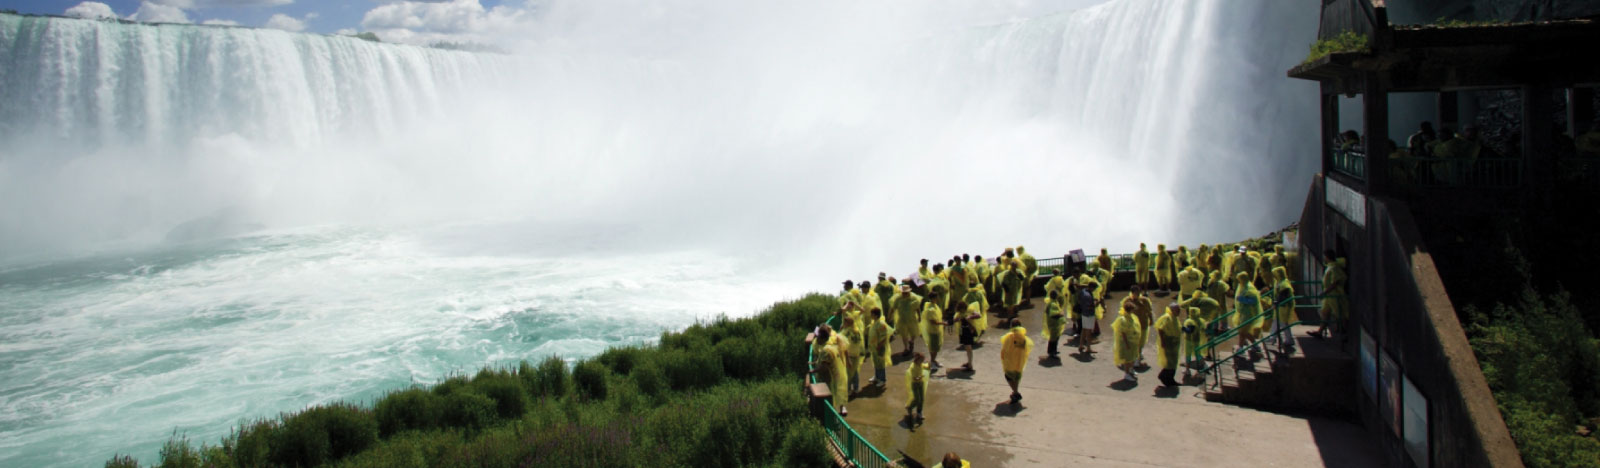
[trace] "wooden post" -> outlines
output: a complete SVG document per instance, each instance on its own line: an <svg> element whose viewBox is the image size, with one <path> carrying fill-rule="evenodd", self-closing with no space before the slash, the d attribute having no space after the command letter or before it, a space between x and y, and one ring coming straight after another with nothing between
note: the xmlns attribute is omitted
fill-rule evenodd
<svg viewBox="0 0 1600 468"><path fill-rule="evenodd" d="M1365 135L1366 159L1365 175L1367 188L1366 192L1370 195L1384 195L1388 179L1388 152L1387 144L1389 139L1388 128L1389 123L1388 100L1387 92L1382 86L1377 73L1368 73L1363 80L1363 135Z"/></svg>

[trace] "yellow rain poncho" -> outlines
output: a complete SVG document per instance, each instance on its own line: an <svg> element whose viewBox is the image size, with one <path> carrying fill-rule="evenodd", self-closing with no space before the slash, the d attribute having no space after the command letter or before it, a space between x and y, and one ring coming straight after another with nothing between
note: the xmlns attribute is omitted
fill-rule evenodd
<svg viewBox="0 0 1600 468"><path fill-rule="evenodd" d="M1295 294L1292 283L1288 278L1287 268L1277 267L1271 270L1275 279L1274 286L1273 304L1277 309L1277 320L1284 325L1292 324L1296 318L1294 302L1284 303L1286 299L1293 298Z"/></svg>
<svg viewBox="0 0 1600 468"><path fill-rule="evenodd" d="M1094 292L1096 299L1103 300L1105 296L1109 291L1109 287L1114 277L1114 270L1110 269L1098 269L1096 279L1098 284Z"/></svg>
<svg viewBox="0 0 1600 468"><path fill-rule="evenodd" d="M1183 321L1184 336L1183 351L1187 357L1193 358L1197 357L1196 348L1205 343L1204 319L1200 318L1200 309L1191 307L1187 309L1190 316Z"/></svg>
<svg viewBox="0 0 1600 468"><path fill-rule="evenodd" d="M988 316L989 304L983 287L979 284L973 284L968 291L965 300L968 305L968 313L978 313L980 317L973 322L976 329L980 335L986 331L988 327Z"/></svg>
<svg viewBox="0 0 1600 468"><path fill-rule="evenodd" d="M1118 318L1112 322L1112 327L1114 336L1113 349L1114 364L1120 367L1135 362L1138 357L1139 348L1137 344L1138 334L1136 321L1127 310L1123 310L1118 313Z"/></svg>
<svg viewBox="0 0 1600 468"><path fill-rule="evenodd" d="M1192 256L1185 246L1180 245L1177 252L1174 256L1174 268L1180 272L1191 264Z"/></svg>
<svg viewBox="0 0 1600 468"><path fill-rule="evenodd" d="M1170 252L1168 252L1164 244L1158 244L1155 267L1155 274L1157 285L1164 289L1170 284L1174 271L1172 267L1173 262L1173 258Z"/></svg>
<svg viewBox="0 0 1600 468"><path fill-rule="evenodd" d="M943 315L943 308L933 301L927 301L922 311L921 332L927 345L930 350L935 351L939 350L942 345L944 336Z"/></svg>
<svg viewBox="0 0 1600 468"><path fill-rule="evenodd" d="M1194 259L1194 265L1204 273L1209 273L1209 267L1208 263L1212 250L1207 244L1200 244L1195 252Z"/></svg>
<svg viewBox="0 0 1600 468"><path fill-rule="evenodd" d="M1322 309L1330 320L1342 320L1348 317L1346 290L1347 277L1344 268L1344 259L1339 259L1326 266L1323 278L1324 294Z"/></svg>
<svg viewBox="0 0 1600 468"><path fill-rule="evenodd" d="M921 319L919 307L922 302L922 298L914 293L902 292L895 295L891 302L891 308L894 318L894 327L898 335L904 338L914 338L918 333Z"/></svg>
<svg viewBox="0 0 1600 468"><path fill-rule="evenodd" d="M1139 250L1134 255L1134 260L1136 279L1136 284L1144 285L1148 282L1150 274L1150 255L1145 244L1141 242Z"/></svg>
<svg viewBox="0 0 1600 468"><path fill-rule="evenodd" d="M1024 275L1023 276L1025 280L1030 281L1037 275L1038 271L1037 259L1030 254L1026 253L1022 246L1018 246L1016 250Z"/></svg>
<svg viewBox="0 0 1600 468"><path fill-rule="evenodd" d="M882 309L882 303L876 294L870 291L862 291L861 295L862 301L860 309L863 317L870 317L869 313L873 308Z"/></svg>
<svg viewBox="0 0 1600 468"><path fill-rule="evenodd" d="M953 308L956 303L961 302L967 302L966 298L971 285L970 274L959 262L952 269L948 270L948 280L950 287L949 295L947 301L941 305L947 308Z"/></svg>
<svg viewBox="0 0 1600 468"><path fill-rule="evenodd" d="M1011 265L1001 271L999 281L1002 288L1003 302L1006 307L1013 307L1020 304L1026 286L1024 274L1015 261Z"/></svg>
<svg viewBox="0 0 1600 468"><path fill-rule="evenodd" d="M1149 336L1149 330L1152 324L1153 318L1153 305L1149 299L1141 295L1135 296L1131 294L1124 298L1121 304L1122 310L1130 310L1138 325L1137 332L1137 344L1140 349L1148 342Z"/></svg>
<svg viewBox="0 0 1600 468"><path fill-rule="evenodd" d="M882 369L887 369L891 364L891 351L890 347L894 330L882 319L872 322L867 329L867 336L868 350L876 366Z"/></svg>
<svg viewBox="0 0 1600 468"><path fill-rule="evenodd" d="M1259 328L1262 323L1262 318L1254 318L1262 313L1261 297L1258 290L1248 279L1249 275L1242 272L1235 276L1237 284L1236 288L1235 302L1237 311L1230 321L1233 327L1245 326L1251 329Z"/></svg>
<svg viewBox="0 0 1600 468"><path fill-rule="evenodd" d="M1062 274L1056 274L1048 281L1046 283L1044 287L1045 295L1047 296L1052 292L1058 292L1061 294L1065 294L1065 290L1064 290L1066 283Z"/></svg>
<svg viewBox="0 0 1600 468"><path fill-rule="evenodd" d="M1096 257L1096 261L1095 263L1098 268L1106 270L1114 270L1114 264L1112 258L1110 257L1106 248L1102 248L1099 255Z"/></svg>
<svg viewBox="0 0 1600 468"><path fill-rule="evenodd" d="M1197 268L1186 268L1179 273L1177 278L1180 290L1179 297L1190 297L1192 292L1199 289L1204 281L1204 276Z"/></svg>
<svg viewBox="0 0 1600 468"><path fill-rule="evenodd" d="M864 333L864 321L858 321L841 331L844 339L843 343L849 343L846 349L846 359L847 377L853 381L858 372L861 365L865 358L866 344Z"/></svg>
<svg viewBox="0 0 1600 468"><path fill-rule="evenodd" d="M914 407L926 397L929 382L931 378L930 368L928 363L917 364L913 361L906 371L906 387L907 391L906 402L906 409L910 410Z"/></svg>
<svg viewBox="0 0 1600 468"><path fill-rule="evenodd" d="M1033 341L1026 336L1026 328L1020 327L1014 327L1002 339L1002 347L1001 354L1004 373L1021 373L1025 369L1027 361L1033 347Z"/></svg>
<svg viewBox="0 0 1600 468"><path fill-rule="evenodd" d="M846 351L850 345L847 339L836 333L830 337L829 342L823 349L823 362L829 375L829 386L833 399L833 404L836 409L845 405L848 401L848 388L847 384L848 366Z"/></svg>
<svg viewBox="0 0 1600 468"><path fill-rule="evenodd" d="M1229 309L1227 299L1230 295L1229 293L1231 289L1229 284L1220 273L1213 272L1211 280L1206 286L1207 295L1218 302L1221 310L1226 311Z"/></svg>
<svg viewBox="0 0 1600 468"><path fill-rule="evenodd" d="M1204 291L1196 291L1190 299L1179 302L1180 307L1193 310L1190 316L1200 321L1204 325L1218 318L1222 312L1220 303L1209 297Z"/></svg>
<svg viewBox="0 0 1600 468"><path fill-rule="evenodd" d="M1062 311L1062 304L1058 301L1048 301L1045 312L1043 315L1044 327L1044 338L1047 340L1056 340L1062 335L1065 322L1065 317Z"/></svg>
<svg viewBox="0 0 1600 468"><path fill-rule="evenodd" d="M1154 328L1157 339L1158 358L1157 363L1161 369L1175 369L1178 364L1182 339L1182 334L1178 323L1178 319L1169 312L1162 315L1155 323Z"/></svg>
<svg viewBox="0 0 1600 468"><path fill-rule="evenodd" d="M885 280L881 280L872 287L880 305L887 306L895 293L896 293L896 287L891 283ZM883 309L887 313L889 309Z"/></svg>

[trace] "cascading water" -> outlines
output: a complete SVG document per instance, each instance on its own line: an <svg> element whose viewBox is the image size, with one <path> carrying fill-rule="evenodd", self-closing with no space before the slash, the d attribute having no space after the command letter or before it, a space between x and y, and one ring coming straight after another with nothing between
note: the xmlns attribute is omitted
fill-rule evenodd
<svg viewBox="0 0 1600 468"><path fill-rule="evenodd" d="M363 402L391 389L482 366L550 356L583 357L612 344L650 342L658 333L719 312L738 315L807 290L831 290L835 279L903 273L917 260L964 252L988 255L1020 242L1040 257L1104 245L1125 252L1141 241L1197 243L1236 239L1277 228L1295 216L1315 162L1314 87L1283 78L1314 34L1314 6L1275 0L1122 0L1075 12L1012 19L1007 7L956 2L754 2L709 0L652 8L611 1L550 1L512 54L473 54L265 30L123 23L0 15L0 466L81 466L130 452L149 462L173 429L213 443L238 421L341 399Z"/></svg>

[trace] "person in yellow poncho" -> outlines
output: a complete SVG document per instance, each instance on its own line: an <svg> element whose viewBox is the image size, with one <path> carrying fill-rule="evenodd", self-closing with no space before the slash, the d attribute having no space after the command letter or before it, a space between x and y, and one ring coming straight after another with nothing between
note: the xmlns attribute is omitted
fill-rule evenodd
<svg viewBox="0 0 1600 468"><path fill-rule="evenodd" d="M882 308L883 304L872 288L872 283L869 281L862 281L858 287L862 301L860 304L860 310L863 315L867 312L874 308Z"/></svg>
<svg viewBox="0 0 1600 468"><path fill-rule="evenodd" d="M1168 291L1171 280L1174 274L1172 254L1169 252L1164 244L1158 244L1156 258L1154 275L1158 288L1163 292Z"/></svg>
<svg viewBox="0 0 1600 468"><path fill-rule="evenodd" d="M1346 295L1346 285L1348 278L1345 271L1343 259L1336 258L1334 250L1328 250L1324 252L1325 268L1323 279L1324 296L1320 314L1323 322L1319 329L1310 334L1315 337L1322 338L1328 333L1330 328L1340 332L1344 332L1343 322L1348 316L1348 301Z"/></svg>
<svg viewBox="0 0 1600 468"><path fill-rule="evenodd" d="M1271 270L1274 279L1272 305L1275 309L1277 322L1277 339L1292 353L1295 346L1290 325L1296 321L1295 304L1292 300L1295 296L1293 286L1288 277L1288 273L1286 267L1276 267Z"/></svg>
<svg viewBox="0 0 1600 468"><path fill-rule="evenodd" d="M966 302L966 297L972 283L969 279L970 274L962 262L956 261L953 266L946 270L947 274L947 279L950 289L949 295L945 304L941 305L948 310L953 310L956 303Z"/></svg>
<svg viewBox="0 0 1600 468"><path fill-rule="evenodd" d="M1183 351L1185 355L1185 377L1189 378L1190 370L1196 369L1202 361L1198 348L1205 342L1204 321L1200 316L1202 311L1197 307L1189 307L1187 317L1183 322L1182 327L1184 335Z"/></svg>
<svg viewBox="0 0 1600 468"><path fill-rule="evenodd" d="M1114 265L1111 257L1109 256L1107 248L1102 248L1099 255L1096 258L1095 264L1098 268L1106 270L1114 270Z"/></svg>
<svg viewBox="0 0 1600 468"><path fill-rule="evenodd" d="M970 468L970 463L966 460L961 459L955 452L950 452L945 455L940 463L933 466L933 468Z"/></svg>
<svg viewBox="0 0 1600 468"><path fill-rule="evenodd" d="M1174 380L1175 372L1179 358L1179 349L1182 345L1182 338L1177 315L1179 308L1175 303L1166 307L1166 313L1156 320L1154 327L1157 336L1158 366L1162 369L1157 376L1163 385L1169 387L1176 387L1180 384Z"/></svg>
<svg viewBox="0 0 1600 468"><path fill-rule="evenodd" d="M1053 291L1048 294L1045 312L1042 317L1043 321L1044 337L1047 341L1047 358L1058 359L1058 344L1064 328L1065 320L1059 292Z"/></svg>
<svg viewBox="0 0 1600 468"><path fill-rule="evenodd" d="M1184 269L1191 265L1193 258L1186 246L1179 245L1177 249L1177 252L1174 256L1174 269L1181 272Z"/></svg>
<svg viewBox="0 0 1600 468"><path fill-rule="evenodd" d="M1133 372L1133 366L1137 358L1138 325L1132 316L1131 303L1119 310L1118 318L1112 323L1113 333L1113 361L1119 370L1123 370L1125 374L1124 380L1136 383L1137 379Z"/></svg>
<svg viewBox="0 0 1600 468"><path fill-rule="evenodd" d="M920 422L924 419L923 410L931 374L929 367L925 362L925 356L921 353L915 353L913 360L905 374L907 394L906 403L906 417L913 426Z"/></svg>
<svg viewBox="0 0 1600 468"><path fill-rule="evenodd" d="M1122 300L1122 307L1131 311L1137 323L1136 329L1137 333L1136 346L1138 357L1135 362L1135 366L1145 366L1143 352L1144 347L1148 342L1150 328L1153 324L1153 305L1149 299L1142 294L1142 289L1137 284L1130 288L1130 294Z"/></svg>
<svg viewBox="0 0 1600 468"><path fill-rule="evenodd" d="M844 349L845 353L847 387L850 395L855 395L859 390L859 369L865 357L866 343L863 331L864 320L859 322L853 317L845 317L840 332L848 346Z"/></svg>
<svg viewBox="0 0 1600 468"><path fill-rule="evenodd" d="M1228 283L1228 277L1219 271L1214 271L1209 280L1204 286L1208 296L1217 301L1219 305L1219 309L1224 312L1229 311L1228 301L1229 293L1232 289Z"/></svg>
<svg viewBox="0 0 1600 468"><path fill-rule="evenodd" d="M922 313L921 332L929 350L931 365L934 370L943 367L936 358L942 346L945 333L945 325L943 309L934 301L930 300L924 302Z"/></svg>
<svg viewBox="0 0 1600 468"><path fill-rule="evenodd" d="M815 355L816 361L815 367L820 374L826 377L832 396L832 403L841 416L846 416L848 412L845 406L848 401L848 391L846 387L847 361L846 350L849 346L848 340L835 333L827 326L823 324L815 338L824 344L821 348L819 353Z"/></svg>
<svg viewBox="0 0 1600 468"><path fill-rule="evenodd" d="M850 280L845 280L843 283L843 289L839 296L839 303L842 304L853 302L860 305L862 302L859 291L854 286L854 282Z"/></svg>
<svg viewBox="0 0 1600 468"><path fill-rule="evenodd" d="M1001 354L1004 376L1012 391L1011 396L1011 404L1014 406L1018 405L1022 397L1019 391L1019 384L1029 356L1034 345L1032 340L1028 338L1026 328L1019 326L1014 326L1002 339L1002 347Z"/></svg>
<svg viewBox="0 0 1600 468"><path fill-rule="evenodd" d="M922 298L911 291L911 285L902 285L899 293L891 299L890 310L893 315L894 328L905 344L904 354L910 354L914 352L914 344L919 332L919 328L921 320L920 313Z"/></svg>
<svg viewBox="0 0 1600 468"><path fill-rule="evenodd" d="M881 309L875 308L870 311L871 322L866 329L867 353L872 359L875 370L874 378L870 383L874 385L886 385L886 371L892 365L891 354L891 347L893 330L883 319Z"/></svg>
<svg viewBox="0 0 1600 468"><path fill-rule="evenodd" d="M1039 271L1037 260L1035 257L1025 251L1024 247L1019 245L1016 250L1018 256L1017 258L1021 265L1024 275L1024 280L1031 284L1032 279L1036 277Z"/></svg>
<svg viewBox="0 0 1600 468"><path fill-rule="evenodd" d="M1255 285L1250 282L1250 274L1242 271L1236 274L1235 298L1236 312L1231 321L1234 327L1239 328L1238 345L1241 349L1247 346L1256 339L1256 331L1260 328L1262 320L1259 316L1263 311L1259 292ZM1259 353L1253 349L1249 352L1253 358Z"/></svg>
<svg viewBox="0 0 1600 468"><path fill-rule="evenodd" d="M976 278L969 278L969 287L964 302L968 304L968 312L975 313L979 316L973 322L980 340L983 335L989 327L988 322L988 316L990 311L990 307L986 292L982 284L978 282Z"/></svg>
<svg viewBox="0 0 1600 468"><path fill-rule="evenodd" d="M1200 244L1198 248L1196 249L1193 264L1204 273L1209 273L1210 268L1208 262L1212 249L1206 244Z"/></svg>
<svg viewBox="0 0 1600 468"><path fill-rule="evenodd" d="M1191 296L1192 292L1200 288L1204 280L1203 274L1196 268L1188 267L1178 273L1179 297L1182 298Z"/></svg>
<svg viewBox="0 0 1600 468"><path fill-rule="evenodd" d="M1002 302L1006 310L1005 315L1006 319L1015 319L1025 289L1023 269L1020 262L1014 259L1003 264L1003 268L997 281L1000 285L1002 290Z"/></svg>
<svg viewBox="0 0 1600 468"><path fill-rule="evenodd" d="M1065 292L1063 291L1066 281L1064 272L1058 272L1057 274L1053 275L1049 281L1048 280L1044 286L1044 290L1047 296L1052 292Z"/></svg>
<svg viewBox="0 0 1600 468"><path fill-rule="evenodd" d="M1145 243L1140 243L1139 249L1134 255L1135 276L1136 280L1135 284L1143 288L1148 287L1148 283L1150 276L1150 256Z"/></svg>
<svg viewBox="0 0 1600 468"><path fill-rule="evenodd" d="M1096 278L1098 285L1095 291L1095 296L1097 300L1103 300L1110 289L1111 283L1114 277L1114 270L1109 268L1100 268L1096 273Z"/></svg>

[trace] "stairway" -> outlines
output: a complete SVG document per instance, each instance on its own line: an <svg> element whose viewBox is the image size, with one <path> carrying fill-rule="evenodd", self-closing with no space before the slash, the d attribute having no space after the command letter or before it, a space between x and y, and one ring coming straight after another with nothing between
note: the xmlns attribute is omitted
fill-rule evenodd
<svg viewBox="0 0 1600 468"><path fill-rule="evenodd" d="M1318 339L1306 334L1315 327L1298 326L1293 329L1297 349L1291 354L1278 353L1276 346L1266 346L1260 359L1230 362L1221 365L1221 383L1207 381L1201 386L1205 400L1277 412L1341 416L1354 414L1359 375L1355 357L1341 346L1340 338ZM1208 379L1217 378L1214 373Z"/></svg>

